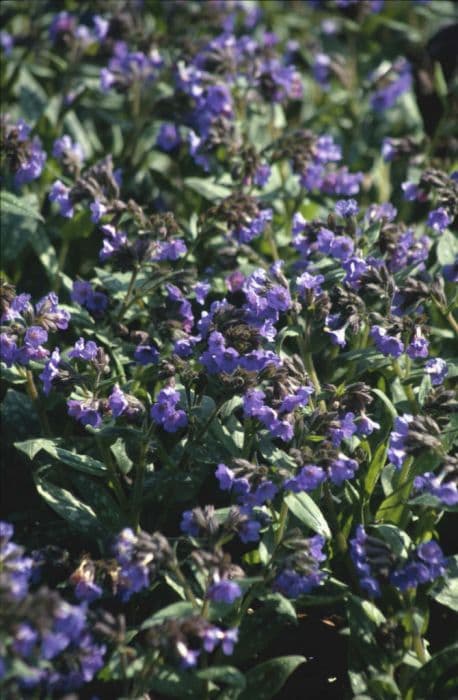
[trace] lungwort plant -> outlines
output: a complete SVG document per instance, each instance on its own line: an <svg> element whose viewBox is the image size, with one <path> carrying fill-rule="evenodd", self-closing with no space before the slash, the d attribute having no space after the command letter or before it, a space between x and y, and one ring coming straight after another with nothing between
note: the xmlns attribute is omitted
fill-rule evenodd
<svg viewBox="0 0 458 700"><path fill-rule="evenodd" d="M197 700L266 700L270 698L439 699L457 697L458 558L453 550L458 506L456 316L458 179L456 127L456 7L446 0L319 0L299 2L104 0L4 0L0 7L2 64L1 171L2 247L1 328L4 523L0 523L0 681L4 698L193 698Z"/></svg>

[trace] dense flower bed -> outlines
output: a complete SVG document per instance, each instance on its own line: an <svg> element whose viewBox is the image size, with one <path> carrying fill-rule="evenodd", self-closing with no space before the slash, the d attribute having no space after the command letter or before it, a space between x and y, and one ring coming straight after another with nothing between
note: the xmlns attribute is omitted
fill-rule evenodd
<svg viewBox="0 0 458 700"><path fill-rule="evenodd" d="M1 172L2 244L1 330L4 521L0 523L0 682L4 698L187 698L229 700L281 698L453 698L456 691L458 559L452 548L458 507L456 309L458 184L456 126L456 15L453 3L436 0L310 0L306 2L95 0L6 1L0 6L2 63ZM314 632L314 619L334 628L328 654ZM326 668L319 680L308 675L317 659Z"/></svg>

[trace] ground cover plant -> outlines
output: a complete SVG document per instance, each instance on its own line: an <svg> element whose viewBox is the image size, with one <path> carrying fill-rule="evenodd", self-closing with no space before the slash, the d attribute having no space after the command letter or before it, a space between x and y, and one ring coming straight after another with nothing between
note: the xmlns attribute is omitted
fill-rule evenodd
<svg viewBox="0 0 458 700"><path fill-rule="evenodd" d="M458 560L455 535L458 505L456 312L458 180L456 125L457 7L447 1L319 0L299 2L100 0L5 0L1 5L1 206L2 518L0 525L0 686L4 698L183 698L227 700L282 698L437 699L458 697Z"/></svg>

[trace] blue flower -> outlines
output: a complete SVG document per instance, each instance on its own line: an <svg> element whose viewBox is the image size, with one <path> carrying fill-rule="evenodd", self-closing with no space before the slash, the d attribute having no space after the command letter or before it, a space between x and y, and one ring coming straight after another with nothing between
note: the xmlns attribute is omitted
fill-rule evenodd
<svg viewBox="0 0 458 700"><path fill-rule="evenodd" d="M390 336L387 331L387 330L378 325L374 325L370 331L370 335L373 340L376 347L382 354L391 356L395 358L399 357L404 351L404 345L400 339L394 336Z"/></svg>
<svg viewBox="0 0 458 700"><path fill-rule="evenodd" d="M345 218L349 217L354 216L359 212L359 207L355 199L349 199L347 200L340 200L336 202L335 206L335 210L337 214Z"/></svg>
<svg viewBox="0 0 458 700"><path fill-rule="evenodd" d="M427 225L435 231L441 233L449 226L452 220L445 208L441 207L431 211L428 215L427 221Z"/></svg>
<svg viewBox="0 0 458 700"><path fill-rule="evenodd" d="M151 418L167 432L173 433L187 426L188 422L186 413L181 409L177 409L176 406L180 399L179 392L170 386L161 390L157 396L156 400L151 409Z"/></svg>
<svg viewBox="0 0 458 700"><path fill-rule="evenodd" d="M223 580L216 581L210 586L207 592L207 597L214 602L231 604L243 594L238 584L228 579L221 579Z"/></svg>
<svg viewBox="0 0 458 700"><path fill-rule="evenodd" d="M430 376L433 387L442 384L448 372L447 362L438 356L427 361L425 365L425 372Z"/></svg>
<svg viewBox="0 0 458 700"><path fill-rule="evenodd" d="M179 146L180 142L180 136L179 131L175 124L171 123L165 123L161 125L156 141L157 146L162 150L166 152L170 152Z"/></svg>
<svg viewBox="0 0 458 700"><path fill-rule="evenodd" d="M59 207L61 215L66 218L72 218L74 213L73 204L70 195L71 189L64 185L60 180L55 180L49 193L49 198L51 202L56 202Z"/></svg>
<svg viewBox="0 0 458 700"><path fill-rule="evenodd" d="M401 468L407 455L406 446L406 441L408 436L410 423L413 419L413 415L406 414L402 416L399 416L395 419L394 428L390 436L388 451L388 457L390 461L397 469Z"/></svg>

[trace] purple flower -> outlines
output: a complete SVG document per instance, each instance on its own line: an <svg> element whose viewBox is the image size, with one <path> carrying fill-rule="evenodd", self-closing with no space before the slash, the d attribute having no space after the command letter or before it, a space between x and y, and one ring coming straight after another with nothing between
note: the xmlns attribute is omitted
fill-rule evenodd
<svg viewBox="0 0 458 700"><path fill-rule="evenodd" d="M242 522L239 528L238 532L241 542L245 544L247 543L259 541L261 524L256 520L249 519Z"/></svg>
<svg viewBox="0 0 458 700"><path fill-rule="evenodd" d="M191 510L183 512L182 519L180 524L180 528L182 532L196 538L199 534L199 526L194 516L194 512Z"/></svg>
<svg viewBox="0 0 458 700"><path fill-rule="evenodd" d="M445 378L448 373L448 369L447 364L442 358L436 357L427 361L425 365L425 372L430 375L432 385L435 386L442 384Z"/></svg>
<svg viewBox="0 0 458 700"><path fill-rule="evenodd" d="M108 298L104 293L94 291L91 284L89 282L76 280L73 284L71 296L72 301L75 301L92 313L94 317L102 317L108 306Z"/></svg>
<svg viewBox="0 0 458 700"><path fill-rule="evenodd" d="M41 321L46 324L48 328L54 330L57 328L61 330L67 330L70 317L70 313L66 310L59 308L58 303L59 301L57 296L54 292L50 292L37 302L35 308L37 316L41 317Z"/></svg>
<svg viewBox="0 0 458 700"><path fill-rule="evenodd" d="M346 480L354 478L355 473L359 466L357 461L346 456L341 452L336 460L335 458L331 463L328 469L330 479L334 484L339 486Z"/></svg>
<svg viewBox="0 0 458 700"><path fill-rule="evenodd" d="M69 399L67 402L68 412L69 415L79 421L84 426L89 425L95 428L99 428L102 423L102 417L99 408L99 401L94 399L85 401Z"/></svg>
<svg viewBox="0 0 458 700"><path fill-rule="evenodd" d="M187 668L192 668L196 666L198 661L198 658L200 654L200 650L195 650L188 648L186 644L179 640L176 644L176 649L179 656L181 660L181 667L186 669Z"/></svg>
<svg viewBox="0 0 458 700"><path fill-rule="evenodd" d="M320 485L326 480L326 473L322 468L312 464L303 466L298 475L295 477L285 480L284 484L284 488L293 492L312 491Z"/></svg>
<svg viewBox="0 0 458 700"><path fill-rule="evenodd" d="M159 357L159 353L156 347L152 345L141 344L137 346L134 352L134 358L137 363L141 365L157 364Z"/></svg>
<svg viewBox="0 0 458 700"><path fill-rule="evenodd" d="M103 41L107 35L109 28L110 22L99 15L96 15L93 17L94 33L96 37L99 41Z"/></svg>
<svg viewBox="0 0 458 700"><path fill-rule="evenodd" d="M304 231L306 227L307 223L306 221L300 212L294 214L292 222L292 236L296 236Z"/></svg>
<svg viewBox="0 0 458 700"><path fill-rule="evenodd" d="M16 360L18 350L17 345L13 337L6 333L0 333L0 360L5 363L7 367L11 367Z"/></svg>
<svg viewBox="0 0 458 700"><path fill-rule="evenodd" d="M108 404L114 417L116 418L120 416L125 412L129 405L128 401L125 394L120 388L117 383L113 388L113 389L108 399Z"/></svg>
<svg viewBox="0 0 458 700"><path fill-rule="evenodd" d="M406 352L408 356L412 359L425 358L428 356L429 345L427 340L422 334L421 328L417 327L413 338L407 348Z"/></svg>
<svg viewBox="0 0 458 700"><path fill-rule="evenodd" d="M325 280L324 276L320 274L314 275L307 272L303 272L296 280L296 284L298 291L300 295L305 296L308 291L311 291L313 296L317 296L321 294L323 290L322 291L321 285Z"/></svg>
<svg viewBox="0 0 458 700"><path fill-rule="evenodd" d="M39 326L30 326L27 330L25 334L24 341L25 345L29 346L35 349L47 341L48 337L48 333L44 329Z"/></svg>
<svg viewBox="0 0 458 700"><path fill-rule="evenodd" d="M152 260L157 261L169 260L174 261L187 252L187 247L183 240L179 239L174 239L174 240L158 243L155 253L152 257Z"/></svg>
<svg viewBox="0 0 458 700"><path fill-rule="evenodd" d="M228 579L221 579L223 580L216 581L210 586L207 592L207 597L214 602L231 604L238 598L242 596L242 592L238 584Z"/></svg>
<svg viewBox="0 0 458 700"><path fill-rule="evenodd" d="M280 573L274 581L273 588L289 598L295 598L301 595L305 595L315 588L321 583L325 576L324 572L321 571L319 565L326 557L322 550L325 542L324 538L318 535L308 539L301 550L299 559L300 567L299 571L294 570L294 556L293 554L291 564Z"/></svg>
<svg viewBox="0 0 458 700"><path fill-rule="evenodd" d="M173 433L187 426L188 422L186 414L183 410L175 408L180 399L179 392L170 386L161 390L157 396L157 398L151 409L151 416L155 423L162 426L165 431Z"/></svg>
<svg viewBox="0 0 458 700"><path fill-rule="evenodd" d="M256 186L260 187L264 187L267 183L270 178L271 174L271 167L267 164L261 164L257 168L253 177L253 181Z"/></svg>
<svg viewBox="0 0 458 700"><path fill-rule="evenodd" d="M259 413L260 410L264 408L264 402L265 394L261 390L251 389L245 393L243 400L243 405L244 413L245 417L256 417Z"/></svg>
<svg viewBox="0 0 458 700"><path fill-rule="evenodd" d="M298 388L294 394L287 395L283 400L281 405L278 411L279 414L291 412L300 406L305 406L308 404L309 398L314 392L313 387L309 386L303 386Z"/></svg>
<svg viewBox="0 0 458 700"><path fill-rule="evenodd" d="M196 301L202 306L205 302L206 297L211 289L211 284L201 281L203 282L197 282L194 287L195 297L196 295Z"/></svg>
<svg viewBox="0 0 458 700"><path fill-rule="evenodd" d="M402 94L410 90L412 83L411 67L407 60L401 59L391 67L395 77L385 86L377 90L371 97L371 105L374 110L378 112L382 112L392 107Z"/></svg>
<svg viewBox="0 0 458 700"><path fill-rule="evenodd" d="M390 582L400 590L404 591L412 588L416 588L420 585L431 582L445 574L445 568L446 560L440 547L434 540L430 540L419 545L414 553L409 558L406 564L393 572L390 577Z"/></svg>
<svg viewBox="0 0 458 700"><path fill-rule="evenodd" d="M38 633L27 623L21 623L18 627L15 634L13 645L12 645L15 652L20 656L26 658L30 656L38 639Z"/></svg>
<svg viewBox="0 0 458 700"><path fill-rule="evenodd" d="M373 340L376 347L380 352L386 356L389 355L395 358L399 357L404 351L404 345L401 340L394 336L389 336L387 330L377 325L375 325L371 328L370 335Z"/></svg>
<svg viewBox="0 0 458 700"><path fill-rule="evenodd" d="M179 131L175 124L171 123L165 123L161 125L157 138L156 143L159 148L164 151L170 152L179 146L180 142L180 136Z"/></svg>
<svg viewBox="0 0 458 700"><path fill-rule="evenodd" d="M234 482L235 476L234 472L230 469L224 464L220 463L217 468L215 475L218 480L220 489L223 490L230 490L232 487Z"/></svg>
<svg viewBox="0 0 458 700"><path fill-rule="evenodd" d="M315 56L315 60L312 69L313 75L315 80L325 89L329 87L328 83L329 79L331 60L329 56L323 53L317 53Z"/></svg>
<svg viewBox="0 0 458 700"><path fill-rule="evenodd" d="M235 628L224 631L216 627L211 626L206 629L203 636L203 647L208 653L212 653L216 648L217 646L221 645L222 650L225 655L231 655L235 644L238 640L238 629Z"/></svg>
<svg viewBox="0 0 458 700"><path fill-rule="evenodd" d="M452 220L445 208L441 207L431 211L428 216L427 221L427 225L435 231L441 233L449 226Z"/></svg>
<svg viewBox="0 0 458 700"><path fill-rule="evenodd" d="M396 218L397 214L397 209L389 202L385 202L380 204L371 204L367 209L365 215L365 220L371 223L384 220L388 222L392 221Z"/></svg>
<svg viewBox="0 0 458 700"><path fill-rule="evenodd" d="M344 282L356 290L360 285L360 279L364 273L368 270L369 266L367 262L364 260L355 256L344 259L341 266L345 270L346 274L344 278Z"/></svg>
<svg viewBox="0 0 458 700"><path fill-rule="evenodd" d="M401 468L407 455L405 442L408 436L410 423L413 419L413 415L405 414L404 416L400 416L395 419L394 430L391 432L388 451L388 457L390 461L397 469Z"/></svg>
<svg viewBox="0 0 458 700"><path fill-rule="evenodd" d="M236 270L230 274L225 280L227 288L230 292L235 292L241 289L245 281L245 276L240 270Z"/></svg>
<svg viewBox="0 0 458 700"><path fill-rule="evenodd" d="M285 311L291 308L291 298L289 292L287 288L279 285L276 285L267 291L266 298L269 305L274 309L278 311Z"/></svg>
<svg viewBox="0 0 458 700"><path fill-rule="evenodd" d="M350 554L359 577L361 588L368 593L369 596L375 598L380 597L381 593L380 585L375 576L369 561L367 551L367 545L368 537L363 526L358 524L355 537L350 540Z"/></svg>
<svg viewBox="0 0 458 700"><path fill-rule="evenodd" d="M67 135L63 135L62 137L54 141L52 152L53 156L61 161L64 157L68 157L79 166L81 165L85 158L84 150L80 144L72 141L71 137Z"/></svg>
<svg viewBox="0 0 458 700"><path fill-rule="evenodd" d="M43 636L41 647L41 654L45 660L51 660L69 646L70 640L65 634L61 633L47 632Z"/></svg>
<svg viewBox="0 0 458 700"><path fill-rule="evenodd" d="M59 34L68 33L73 33L76 26L76 18L71 14L66 11L60 11L53 19L49 30L50 38L54 41L58 38Z"/></svg>
<svg viewBox="0 0 458 700"><path fill-rule="evenodd" d="M392 138L383 138L382 145L382 157L385 162L390 162L396 158L398 152Z"/></svg>
<svg viewBox="0 0 458 700"><path fill-rule="evenodd" d="M55 348L51 355L39 377L42 381L43 385L43 390L45 395L49 395L52 388L52 384L55 379L59 376L60 352L59 348Z"/></svg>
<svg viewBox="0 0 458 700"><path fill-rule="evenodd" d="M102 248L98 255L103 262L108 259L127 245L127 236L125 232L116 230L112 225L102 225L101 229L105 236Z"/></svg>
<svg viewBox="0 0 458 700"><path fill-rule="evenodd" d="M347 200L341 200L337 201L335 205L335 209L336 213L342 217L347 218L352 216L356 216L359 211L359 207L355 199L349 199Z"/></svg>
<svg viewBox="0 0 458 700"><path fill-rule="evenodd" d="M119 584L121 599L123 602L127 602L133 594L137 593L148 587L150 583L148 569L144 564L129 563L122 567L119 577Z"/></svg>
<svg viewBox="0 0 458 700"><path fill-rule="evenodd" d="M458 504L458 485L455 480L448 480L449 476L449 471L446 467L440 474L436 475L430 472L425 473L421 476L415 478L414 483L414 489L420 493L428 493L437 498L443 504L452 507Z"/></svg>
<svg viewBox="0 0 458 700"><path fill-rule="evenodd" d="M340 314L331 314L326 317L324 330L330 335L332 343L341 347L345 347L346 343L346 338L345 336L346 332L347 324L340 326L341 322Z"/></svg>
<svg viewBox="0 0 458 700"><path fill-rule="evenodd" d="M41 141L36 135L27 145L27 155L20 163L15 172L14 180L16 185L19 187L32 181L41 175L47 156L41 145ZM23 139L19 134L19 140L26 140L28 135L28 127L23 123L26 128L21 130L24 135Z"/></svg>
<svg viewBox="0 0 458 700"><path fill-rule="evenodd" d="M458 283L458 255L453 263L446 265L442 268L442 273L445 281Z"/></svg>
<svg viewBox="0 0 458 700"><path fill-rule="evenodd" d="M403 191L404 195L404 199L408 201L414 201L420 198L421 193L418 185L409 181L405 181L407 182L402 183L401 187Z"/></svg>
<svg viewBox="0 0 458 700"><path fill-rule="evenodd" d="M82 579L77 584L74 590L77 600L82 601L89 603L101 597L103 592L101 587L93 582Z"/></svg>
<svg viewBox="0 0 458 700"><path fill-rule="evenodd" d="M391 258L388 263L389 271L396 272L406 266L415 263L421 263L427 259L429 250L431 243L430 239L426 236L416 238L412 230L408 229L398 238L396 247L392 253Z"/></svg>
<svg viewBox="0 0 458 700"><path fill-rule="evenodd" d="M358 420L356 434L364 436L370 435L375 430L379 430L381 425L374 421L370 418L363 412L360 416Z"/></svg>
<svg viewBox="0 0 458 700"><path fill-rule="evenodd" d="M350 439L354 435L357 430L355 422L355 413L349 412L337 423L339 423L338 427L332 428L330 430L330 434L333 447L338 447L343 439Z"/></svg>
<svg viewBox="0 0 458 700"><path fill-rule="evenodd" d="M96 199L95 201L90 204L91 216L91 221L94 223L98 223L104 215L108 210L108 207Z"/></svg>
<svg viewBox="0 0 458 700"><path fill-rule="evenodd" d="M99 349L97 345L94 341L85 341L81 336L76 342L72 350L68 354L68 358L80 359L88 361L94 360L96 357Z"/></svg>
<svg viewBox="0 0 458 700"><path fill-rule="evenodd" d="M6 308L1 317L1 321L11 321L20 318L22 314L26 311L31 310L30 300L32 295L23 293L14 297L10 304L8 308Z"/></svg>
<svg viewBox="0 0 458 700"><path fill-rule="evenodd" d="M443 553L439 545L434 540L430 540L420 544L417 548L416 555L422 560L429 564L436 565L442 565L445 560Z"/></svg>
<svg viewBox="0 0 458 700"><path fill-rule="evenodd" d="M257 216L250 220L239 225L232 233L236 240L240 243L248 243L255 238L262 234L266 228L268 223L272 220L273 214L272 209L261 209Z"/></svg>
<svg viewBox="0 0 458 700"><path fill-rule="evenodd" d="M72 218L74 213L73 207L73 203L70 197L70 188L64 185L60 180L56 180L53 184L50 192L49 193L49 198L51 202L56 202L59 207L61 215L66 218Z"/></svg>
<svg viewBox="0 0 458 700"><path fill-rule="evenodd" d="M0 46L6 56L10 56L14 45L14 40L12 36L9 32L2 30L0 33Z"/></svg>

